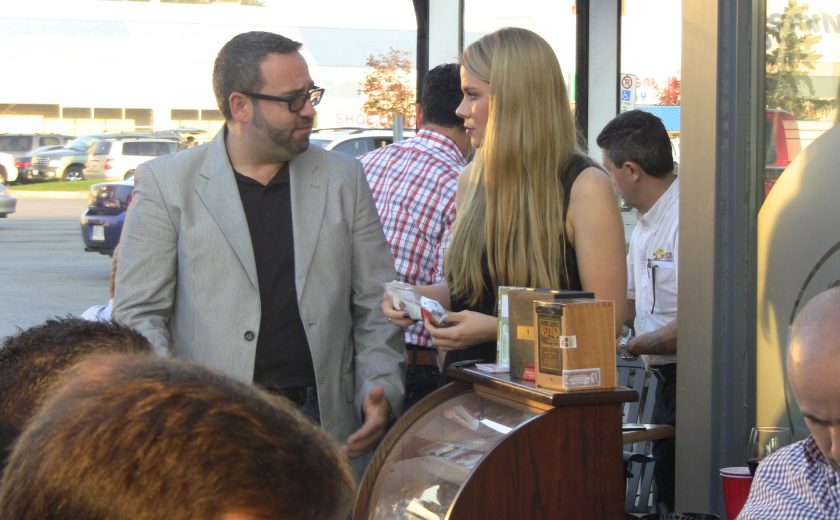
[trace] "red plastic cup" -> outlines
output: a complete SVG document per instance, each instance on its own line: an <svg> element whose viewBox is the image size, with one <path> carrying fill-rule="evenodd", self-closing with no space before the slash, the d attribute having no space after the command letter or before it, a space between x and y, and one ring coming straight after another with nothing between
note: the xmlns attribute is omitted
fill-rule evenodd
<svg viewBox="0 0 840 520"><path fill-rule="evenodd" d="M751 475L748 467L728 467L719 469L722 480L726 514L728 519L733 520L737 517L744 505L748 497L753 477Z"/></svg>

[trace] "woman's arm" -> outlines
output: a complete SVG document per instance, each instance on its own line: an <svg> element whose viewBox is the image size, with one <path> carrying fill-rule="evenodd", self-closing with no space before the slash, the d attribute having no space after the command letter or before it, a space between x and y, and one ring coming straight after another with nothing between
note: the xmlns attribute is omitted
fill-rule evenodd
<svg viewBox="0 0 840 520"><path fill-rule="evenodd" d="M621 331L625 311L627 278L623 224L613 186L608 174L597 168L591 167L581 172L572 187L569 197L569 209L567 214L566 225L569 241L574 245L583 290L593 292L597 299L614 301L616 336Z"/></svg>

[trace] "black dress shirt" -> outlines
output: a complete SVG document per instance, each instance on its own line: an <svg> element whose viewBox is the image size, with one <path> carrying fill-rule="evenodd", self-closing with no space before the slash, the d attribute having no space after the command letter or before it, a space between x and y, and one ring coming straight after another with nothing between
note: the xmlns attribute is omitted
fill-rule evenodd
<svg viewBox="0 0 840 520"><path fill-rule="evenodd" d="M254 383L270 389L310 386L315 384L313 363L298 305L296 289L289 174L289 168L286 164L265 187L255 180L235 172L238 188L249 228L257 271L261 304L261 318L256 353Z"/></svg>

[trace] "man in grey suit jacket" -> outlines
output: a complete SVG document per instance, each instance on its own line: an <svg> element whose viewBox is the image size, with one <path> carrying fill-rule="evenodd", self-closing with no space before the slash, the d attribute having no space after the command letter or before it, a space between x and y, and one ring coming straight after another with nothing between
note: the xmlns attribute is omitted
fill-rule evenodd
<svg viewBox="0 0 840 520"><path fill-rule="evenodd" d="M114 308L115 319L142 332L161 354L191 359L290 398L342 443L349 457L359 457L373 448L402 404L404 349L401 331L387 322L378 307L383 283L396 278L389 251L360 162L351 157L309 146L309 136L322 90L314 85L298 43L273 33L250 32L236 36L221 49L214 67L214 91L227 123L211 143L146 163L137 169L136 186L121 238Z"/></svg>

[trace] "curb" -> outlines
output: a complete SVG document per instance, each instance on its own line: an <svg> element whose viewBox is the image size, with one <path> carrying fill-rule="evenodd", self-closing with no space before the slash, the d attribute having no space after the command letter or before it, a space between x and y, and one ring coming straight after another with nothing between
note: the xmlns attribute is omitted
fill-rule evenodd
<svg viewBox="0 0 840 520"><path fill-rule="evenodd" d="M87 200L88 196L88 191L78 191L80 192L71 191L67 192L63 191L37 191L10 189L9 191L11 195L21 200L42 199L53 199L76 200Z"/></svg>

